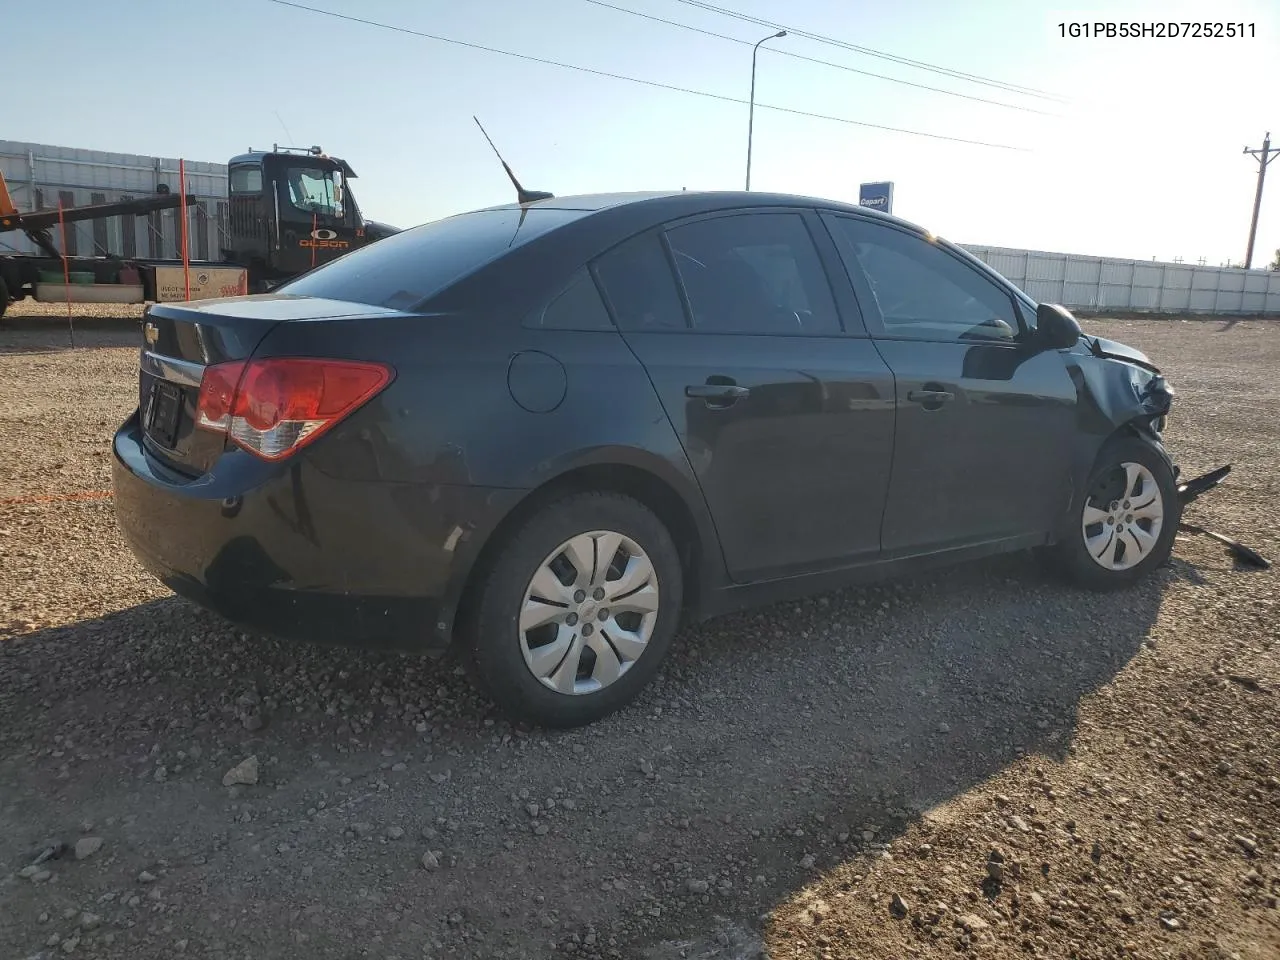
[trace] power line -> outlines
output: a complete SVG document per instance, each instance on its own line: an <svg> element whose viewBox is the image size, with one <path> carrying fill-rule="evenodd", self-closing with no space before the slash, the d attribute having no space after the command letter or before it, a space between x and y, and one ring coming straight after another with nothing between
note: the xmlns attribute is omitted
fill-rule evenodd
<svg viewBox="0 0 1280 960"><path fill-rule="evenodd" d="M1057 95L1030 87L1010 83L960 71L927 62L904 57L871 48L849 43L835 38L755 17L699 0L676 0L681 3L700 9L772 29L785 29L788 33L871 56L968 81L999 88L1007 91L1064 103L1069 102Z"/></svg>
<svg viewBox="0 0 1280 960"><path fill-rule="evenodd" d="M851 66L808 56L772 46L771 53L879 79L915 88L1010 109L1050 116L1058 115L1026 106L1007 103L914 82L899 78L859 69ZM735 37L623 7L601 0L583 0L589 4L711 37L750 47L753 42Z"/></svg>
<svg viewBox="0 0 1280 960"><path fill-rule="evenodd" d="M516 52L335 12L288 0L266 0L268 2L333 18L472 49L603 77L734 104L749 105L749 100L620 74ZM931 133L756 102L755 107L793 115L939 140L998 149L1026 152L1028 148Z"/></svg>

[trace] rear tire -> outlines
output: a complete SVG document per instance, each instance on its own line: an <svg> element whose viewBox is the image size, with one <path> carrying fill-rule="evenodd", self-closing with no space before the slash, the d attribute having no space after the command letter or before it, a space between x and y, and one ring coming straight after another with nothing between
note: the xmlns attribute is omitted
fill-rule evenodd
<svg viewBox="0 0 1280 960"><path fill-rule="evenodd" d="M8 289L3 277L0 277L0 319L3 319L9 305L10 299Z"/></svg>
<svg viewBox="0 0 1280 960"><path fill-rule="evenodd" d="M1100 453L1082 494L1051 553L1053 566L1068 579L1090 590L1108 590L1126 587L1139 581L1169 560L1181 515L1174 471L1166 457L1153 444L1133 436L1121 436L1107 442Z"/></svg>
<svg viewBox="0 0 1280 960"><path fill-rule="evenodd" d="M466 630L468 669L476 685L512 716L550 727L573 727L597 721L632 701L655 674L677 630L683 599L683 572L677 548L668 530L652 512L630 497L602 492L576 494L548 504L525 521L501 546L483 578Z"/></svg>

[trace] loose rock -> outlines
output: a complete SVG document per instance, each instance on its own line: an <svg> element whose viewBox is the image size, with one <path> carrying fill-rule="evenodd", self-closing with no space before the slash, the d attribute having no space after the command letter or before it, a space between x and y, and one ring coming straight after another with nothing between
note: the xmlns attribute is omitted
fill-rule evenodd
<svg viewBox="0 0 1280 960"><path fill-rule="evenodd" d="M226 772L221 780L224 786L247 785L257 785L259 778L259 762L256 755L247 758Z"/></svg>
<svg viewBox="0 0 1280 960"><path fill-rule="evenodd" d="M1243 849L1245 853L1251 856L1257 853L1258 844L1251 838L1241 835L1237 835L1233 838L1237 845Z"/></svg>
<svg viewBox="0 0 1280 960"><path fill-rule="evenodd" d="M961 915L957 918L956 923L968 932L975 933L989 929L990 924L975 914L969 913Z"/></svg>

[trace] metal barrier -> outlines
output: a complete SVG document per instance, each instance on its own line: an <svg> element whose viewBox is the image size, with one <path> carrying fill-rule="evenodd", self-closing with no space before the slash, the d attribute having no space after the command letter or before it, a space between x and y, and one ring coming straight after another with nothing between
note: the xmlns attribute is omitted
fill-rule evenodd
<svg viewBox="0 0 1280 960"><path fill-rule="evenodd" d="M1038 300L1059 303L1073 310L1092 311L1258 315L1269 314L1280 315L1280 271L1107 258L1008 248L963 244L959 245Z"/></svg>

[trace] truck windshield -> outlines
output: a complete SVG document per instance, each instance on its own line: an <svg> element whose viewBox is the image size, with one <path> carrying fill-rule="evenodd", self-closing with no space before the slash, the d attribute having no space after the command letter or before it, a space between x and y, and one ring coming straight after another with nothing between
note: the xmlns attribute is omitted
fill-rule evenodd
<svg viewBox="0 0 1280 960"><path fill-rule="evenodd" d="M344 205L342 193L342 175L340 171L310 166L290 166L285 169L283 179L286 199L295 210L309 216L316 215L324 217L342 219L344 215Z"/></svg>
<svg viewBox="0 0 1280 960"><path fill-rule="evenodd" d="M262 166L246 164L232 167L229 174L230 193L235 194L260 194L263 186L263 175Z"/></svg>
<svg viewBox="0 0 1280 960"><path fill-rule="evenodd" d="M510 250L584 215L588 211L543 208L522 210L510 207L469 212L418 226L353 251L276 288L282 294L319 297L405 310L414 309L418 304Z"/></svg>

